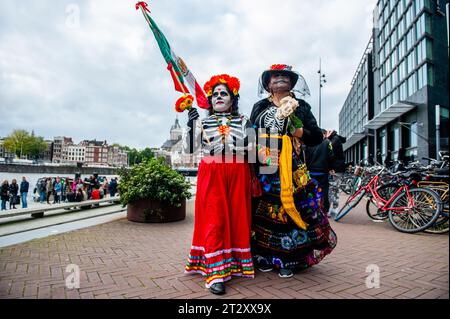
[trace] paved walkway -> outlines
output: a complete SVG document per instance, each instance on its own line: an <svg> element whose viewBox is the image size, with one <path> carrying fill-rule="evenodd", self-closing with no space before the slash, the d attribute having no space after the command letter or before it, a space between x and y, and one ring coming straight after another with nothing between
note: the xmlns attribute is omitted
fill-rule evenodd
<svg viewBox="0 0 450 319"><path fill-rule="evenodd" d="M0 298L102 298L164 298L218 298L205 289L200 275L184 275L183 268L190 246L193 227L193 208L190 202L186 221L170 224L136 224L123 219L97 226L0 249ZM398 233L389 223L373 223L366 215L361 204L357 211L353 211L339 223L331 222L338 236L338 247L322 263L289 279L280 279L276 273L257 273L254 280L235 278L227 286L227 294L224 298L236 299L283 298L320 298L400 298L449 298L449 235L411 234ZM79 265L81 272L80 289L70 290L66 288L66 267L70 264ZM367 288L366 279L369 274L365 272L369 265L376 265L380 272L380 288Z"/></svg>

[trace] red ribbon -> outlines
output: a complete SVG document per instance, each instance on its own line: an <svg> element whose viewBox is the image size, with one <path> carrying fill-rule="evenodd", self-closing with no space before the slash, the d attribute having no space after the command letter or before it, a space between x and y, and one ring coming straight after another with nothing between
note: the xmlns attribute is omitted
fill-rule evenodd
<svg viewBox="0 0 450 319"><path fill-rule="evenodd" d="M148 9L148 4L146 2L140 1L142 2L138 2L136 5L136 10L139 10L139 8L143 8L146 11L150 13L152 12Z"/></svg>

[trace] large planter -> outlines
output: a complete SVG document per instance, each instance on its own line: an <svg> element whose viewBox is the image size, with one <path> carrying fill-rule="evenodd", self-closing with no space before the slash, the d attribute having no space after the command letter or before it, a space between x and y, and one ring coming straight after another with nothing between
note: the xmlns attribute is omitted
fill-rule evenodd
<svg viewBox="0 0 450 319"><path fill-rule="evenodd" d="M181 207L177 207L154 200L148 199L144 199L142 200L136 201L128 204L127 209L127 218L129 221L141 223L162 223L175 222L183 220L186 218L186 201L184 200Z"/></svg>

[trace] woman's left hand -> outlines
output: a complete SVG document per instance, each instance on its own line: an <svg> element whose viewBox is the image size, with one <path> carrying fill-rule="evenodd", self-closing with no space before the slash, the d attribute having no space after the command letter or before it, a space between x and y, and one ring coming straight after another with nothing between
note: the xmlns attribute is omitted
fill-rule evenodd
<svg viewBox="0 0 450 319"><path fill-rule="evenodd" d="M301 139L303 136L304 132L303 128L298 128L300 129L296 129L296 130L293 135L293 136Z"/></svg>

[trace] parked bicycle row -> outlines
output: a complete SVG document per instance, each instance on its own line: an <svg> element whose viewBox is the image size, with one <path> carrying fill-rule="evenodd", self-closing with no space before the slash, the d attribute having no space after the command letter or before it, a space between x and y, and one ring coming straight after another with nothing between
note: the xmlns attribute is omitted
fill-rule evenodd
<svg viewBox="0 0 450 319"><path fill-rule="evenodd" d="M377 163L372 166L358 166L351 168L340 178L330 182L330 198L335 214L334 219L338 222L364 199L366 200L366 212L371 219L378 220L384 220L388 219L393 227L401 232L414 233L423 231L431 233L444 233L449 231L449 158L448 153L440 152L440 160L424 158L428 163L413 162L405 166L400 162L395 166L388 168ZM340 191L348 195L344 205L338 210Z"/></svg>

